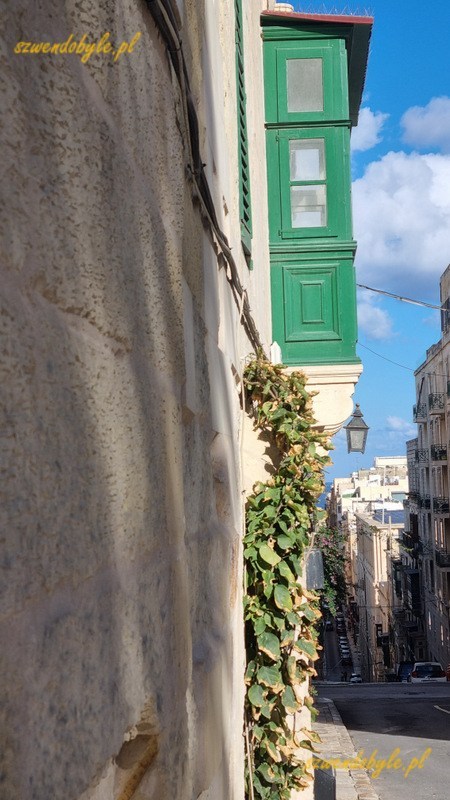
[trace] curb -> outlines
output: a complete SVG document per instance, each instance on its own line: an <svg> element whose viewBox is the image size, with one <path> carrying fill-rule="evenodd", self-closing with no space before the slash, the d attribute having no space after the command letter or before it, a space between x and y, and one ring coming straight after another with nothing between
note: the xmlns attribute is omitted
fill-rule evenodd
<svg viewBox="0 0 450 800"><path fill-rule="evenodd" d="M317 757L325 759L332 759L345 761L356 757L357 753L352 740L333 701L325 698L316 698L316 706L320 715L313 725L313 730L318 733L321 738L321 744L317 746ZM362 768L354 769L337 766L335 770L336 778L336 800L381 800L374 788L368 771Z"/></svg>

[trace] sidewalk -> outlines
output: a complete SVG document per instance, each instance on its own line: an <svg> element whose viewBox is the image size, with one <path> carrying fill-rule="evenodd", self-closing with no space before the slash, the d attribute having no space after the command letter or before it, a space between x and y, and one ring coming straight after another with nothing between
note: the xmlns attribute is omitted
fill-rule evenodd
<svg viewBox="0 0 450 800"><path fill-rule="evenodd" d="M333 702L325 698L317 697L315 704L319 712L318 718L313 725L313 730L318 733L321 739L321 743L314 746L318 752L317 757L324 759L337 759L343 762L355 756L356 752L350 736ZM350 769L337 765L335 769L336 773L336 800L380 800L374 788L367 771L363 769Z"/></svg>

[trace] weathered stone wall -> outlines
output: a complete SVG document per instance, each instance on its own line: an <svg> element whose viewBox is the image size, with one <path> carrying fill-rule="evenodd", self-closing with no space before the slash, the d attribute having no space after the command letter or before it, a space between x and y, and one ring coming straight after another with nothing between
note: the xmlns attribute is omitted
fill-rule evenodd
<svg viewBox="0 0 450 800"><path fill-rule="evenodd" d="M237 384L250 344L243 331L238 308L192 198L185 171L188 158L180 97L161 38L144 1L70 0L34 4L21 0L5 6L1 81L4 115L1 137L2 251L0 295L1 387L1 593L0 624L1 745L0 797L10 800L120 800L132 797L142 800L231 800L242 796L243 744L242 740L243 660L240 548L242 521L239 436L241 417ZM249 110L250 135L260 137L253 151L254 213L260 233L255 244L255 270L249 273L240 251L237 186L233 3L185 0L180 6L187 63L201 124L201 148L220 223L229 238L264 343L270 342L261 60L257 9L246 10L247 52L257 72ZM94 55L83 65L78 55L13 54L16 41L64 42L67 38L97 40L107 31L115 44L142 34L133 51L114 62L110 55Z"/></svg>

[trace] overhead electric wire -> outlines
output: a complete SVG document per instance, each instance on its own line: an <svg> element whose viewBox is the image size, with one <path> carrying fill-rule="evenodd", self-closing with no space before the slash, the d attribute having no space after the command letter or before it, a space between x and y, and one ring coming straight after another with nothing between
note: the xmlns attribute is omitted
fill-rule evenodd
<svg viewBox="0 0 450 800"><path fill-rule="evenodd" d="M416 368L412 368L395 361L373 350L367 346L358 341L358 346L362 347L378 357L392 364L412 372L415 373L420 369L420 366ZM449 376L442 374L434 372L427 372L423 374L432 375L438 377L442 377L448 380Z"/></svg>
<svg viewBox="0 0 450 800"><path fill-rule="evenodd" d="M393 298L400 301L437 310L442 310L443 306L438 306L427 302L406 297L389 292L385 290L378 289L361 284L357 283L356 286L363 289L386 296Z"/></svg>
<svg viewBox="0 0 450 800"><path fill-rule="evenodd" d="M412 372L415 372L415 369L409 367L401 364L378 353L360 342L358 342L359 346L369 351L375 355L397 366Z"/></svg>
<svg viewBox="0 0 450 800"><path fill-rule="evenodd" d="M439 306L419 300L417 300L392 293L385 290L378 289L357 283L356 286L361 289L365 289L369 291L393 298L400 301L437 310L439 311L446 310L444 306ZM414 368L401 364L373 350L360 342L358 342L359 345L378 357L394 365L412 372L414 373L421 368L420 367ZM431 374L448 379L448 376L433 372L424 374Z"/></svg>

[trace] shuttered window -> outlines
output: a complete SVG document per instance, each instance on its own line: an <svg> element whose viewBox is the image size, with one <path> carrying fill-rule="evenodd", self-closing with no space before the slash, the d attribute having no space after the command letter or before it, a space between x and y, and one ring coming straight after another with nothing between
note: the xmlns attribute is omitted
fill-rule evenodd
<svg viewBox="0 0 450 800"><path fill-rule="evenodd" d="M242 7L242 0L235 0L236 48L237 101L238 123L238 144L240 206L241 236L243 248L250 266L252 227L250 181L249 158L246 113L246 100L244 66L243 20Z"/></svg>

